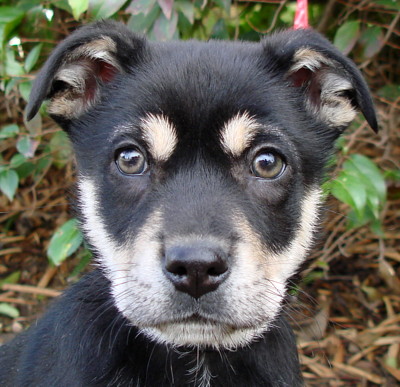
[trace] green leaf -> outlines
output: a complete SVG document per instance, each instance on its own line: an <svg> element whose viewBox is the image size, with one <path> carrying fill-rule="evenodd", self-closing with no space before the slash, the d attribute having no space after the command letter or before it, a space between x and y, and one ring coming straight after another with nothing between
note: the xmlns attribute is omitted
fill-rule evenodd
<svg viewBox="0 0 400 387"><path fill-rule="evenodd" d="M29 52L29 53L26 58L25 61L24 67L26 72L29 73L33 68L37 62L39 58L40 54L43 44L41 43L37 45Z"/></svg>
<svg viewBox="0 0 400 387"><path fill-rule="evenodd" d="M169 20L171 19L173 6L174 4L174 0L157 0L157 1L163 12L166 18Z"/></svg>
<svg viewBox="0 0 400 387"><path fill-rule="evenodd" d="M358 227L369 222L371 229L375 232L382 232L382 226L380 220L380 213L386 200L386 186L384 176L375 164L368 158L358 154L350 156L343 165L343 169L338 178L331 183L331 191L333 195L343 202L348 204L354 212L350 212L348 216L348 225L351 227Z"/></svg>
<svg viewBox="0 0 400 387"><path fill-rule="evenodd" d="M18 154L13 155L10 161L10 167L14 169L18 168L23 165L26 161L26 157L21 154L17 153Z"/></svg>
<svg viewBox="0 0 400 387"><path fill-rule="evenodd" d="M223 20L222 18L218 20L213 27L211 37L214 39L229 39L229 34L224 18Z"/></svg>
<svg viewBox="0 0 400 387"><path fill-rule="evenodd" d="M90 250L89 251L87 247L85 244L85 248L78 254L79 262L70 275L69 278L77 276L89 263L92 258L92 254Z"/></svg>
<svg viewBox="0 0 400 387"><path fill-rule="evenodd" d="M3 139L14 137L19 133L19 129L18 125L14 124L10 124L3 127L0 131L0 140Z"/></svg>
<svg viewBox="0 0 400 387"><path fill-rule="evenodd" d="M334 40L334 45L341 51L346 54L350 52L354 46L358 38L360 22L358 21L347 21L338 29L335 35Z"/></svg>
<svg viewBox="0 0 400 387"><path fill-rule="evenodd" d="M380 201L383 202L386 200L386 185L383 174L380 171L374 162L367 157L359 154L354 154L346 161L345 166L352 164L356 168L360 175L360 177L364 178L367 183L364 185L372 187L378 195Z"/></svg>
<svg viewBox="0 0 400 387"><path fill-rule="evenodd" d="M14 88L17 84L18 82L18 78L13 78L5 82L6 86L4 92L5 95L7 96ZM1 70L1 65L0 67ZM1 61L0 63L1 64Z"/></svg>
<svg viewBox="0 0 400 387"><path fill-rule="evenodd" d="M386 365L393 368L394 369L398 370L399 368L399 364L397 356L387 356L384 361ZM379 294L379 299L377 296L376 300L380 299L381 296ZM376 289L374 288L372 289L376 291Z"/></svg>
<svg viewBox="0 0 400 387"><path fill-rule="evenodd" d="M39 111L33 118L29 120L27 120L27 105L24 110L23 120L25 126L28 131L29 135L34 138L39 138L42 134L43 124L42 120L42 116Z"/></svg>
<svg viewBox="0 0 400 387"><path fill-rule="evenodd" d="M19 317L19 310L16 308L6 303L0 303L0 314L4 315L10 318L15 318Z"/></svg>
<svg viewBox="0 0 400 387"><path fill-rule="evenodd" d="M45 155L47 156L42 157L35 163L34 176L35 180L42 178L42 175L45 170L49 168L53 160L51 156L49 155Z"/></svg>
<svg viewBox="0 0 400 387"><path fill-rule="evenodd" d="M5 75L13 77L24 75L24 71L23 67L15 58L15 54L13 50L8 48L6 50L5 71Z"/></svg>
<svg viewBox="0 0 400 387"><path fill-rule="evenodd" d="M182 13L188 21L192 24L194 23L195 6L192 2L186 1L179 1L175 3L176 5L177 10L181 11Z"/></svg>
<svg viewBox="0 0 400 387"><path fill-rule="evenodd" d="M388 84L390 85L385 85L385 86L378 90L378 95L390 101L394 101L398 98L400 97L400 85L392 84Z"/></svg>
<svg viewBox="0 0 400 387"><path fill-rule="evenodd" d="M72 150L70 142L68 136L65 132L60 130L55 133L51 139L49 145L51 153L54 158L53 163L59 168L63 168L70 159L72 154Z"/></svg>
<svg viewBox="0 0 400 387"><path fill-rule="evenodd" d="M75 20L79 20L80 16L86 11L87 11L89 4L89 0L68 0L68 3L71 8L73 16Z"/></svg>
<svg viewBox="0 0 400 387"><path fill-rule="evenodd" d="M0 280L0 287L4 284L14 284L18 282L20 278L20 271L16 271L4 278L5 279Z"/></svg>
<svg viewBox="0 0 400 387"><path fill-rule="evenodd" d="M37 167L36 164L35 164L31 162L25 162L19 165L20 166L15 167L16 171L17 172L20 179L20 180L24 179L35 171ZM19 156L24 157L23 155L19 155ZM13 158L10 160L13 161Z"/></svg>
<svg viewBox="0 0 400 387"><path fill-rule="evenodd" d="M16 145L17 151L26 157L29 158L34 156L36 149L39 143L35 140L32 139L28 136L22 136L18 141Z"/></svg>
<svg viewBox="0 0 400 387"><path fill-rule="evenodd" d="M151 32L150 37L158 41L164 41L171 40L174 36L177 29L178 15L176 11L172 13L171 19L167 19L163 13L161 13L155 22L153 28Z"/></svg>
<svg viewBox="0 0 400 387"><path fill-rule="evenodd" d="M47 253L49 259L54 265L58 265L63 262L66 258L74 253L78 249L81 244L83 240L82 234L77 227L77 219L71 219L65 223L56 231L52 237L48 248Z"/></svg>
<svg viewBox="0 0 400 387"><path fill-rule="evenodd" d="M155 21L161 13L161 9L157 6L152 8L152 10L146 15L142 14L134 15L132 14L127 23L127 27L131 29L134 32L146 34L153 25Z"/></svg>
<svg viewBox="0 0 400 387"><path fill-rule="evenodd" d="M366 191L364 185L355 177L344 172L343 171L338 178L332 182L331 189L331 193L339 200L347 204L356 212L357 216L362 217L364 212L367 199Z"/></svg>
<svg viewBox="0 0 400 387"><path fill-rule="evenodd" d="M295 18L296 9L297 7L295 2L289 2L285 8L284 6L284 8L280 14L279 19L286 24L291 25L293 24L294 16Z"/></svg>
<svg viewBox="0 0 400 387"><path fill-rule="evenodd" d="M109 18L122 8L127 1L128 0L89 0L89 5L88 9L91 16L96 20Z"/></svg>
<svg viewBox="0 0 400 387"><path fill-rule="evenodd" d="M18 87L20 93L23 98L26 102L28 102L32 87L32 81L24 81L26 82L21 82Z"/></svg>
<svg viewBox="0 0 400 387"><path fill-rule="evenodd" d="M315 269L307 274L305 277L302 282L305 284L310 284L319 279L323 278L325 275L324 271L323 271L319 269Z"/></svg>
<svg viewBox="0 0 400 387"><path fill-rule="evenodd" d="M389 180L393 180L399 182L400 182L400 169L396 170L391 170L385 171L385 179Z"/></svg>
<svg viewBox="0 0 400 387"><path fill-rule="evenodd" d="M7 197L10 201L12 201L19 183L19 179L18 175L14 170L10 169L3 171L0 174L0 189Z"/></svg>
<svg viewBox="0 0 400 387"><path fill-rule="evenodd" d="M22 20L24 16L24 11L23 11L17 7L9 7L5 6L0 8L0 46L8 39L9 35L14 28L19 25Z"/></svg>
<svg viewBox="0 0 400 387"><path fill-rule="evenodd" d="M368 220L365 214L365 213L358 215L353 210L349 212L347 216L347 225L348 229L351 229L361 227L368 223Z"/></svg>
<svg viewBox="0 0 400 387"><path fill-rule="evenodd" d="M58 8L59 8L68 12L68 13L72 13L72 10L68 0L51 0L51 4Z"/></svg>
<svg viewBox="0 0 400 387"><path fill-rule="evenodd" d="M371 58L375 55L380 51L384 44L384 38L382 28L376 26L372 26L364 30L359 40L362 45L364 46L364 50L363 54L364 58Z"/></svg>
<svg viewBox="0 0 400 387"><path fill-rule="evenodd" d="M126 12L131 14L133 15L137 15L142 14L146 16L149 12L153 10L157 0L133 0L131 4L127 7ZM155 8L159 8L158 4Z"/></svg>
<svg viewBox="0 0 400 387"><path fill-rule="evenodd" d="M392 9L400 11L400 0L374 0L373 2L378 5L381 5L390 9Z"/></svg>
<svg viewBox="0 0 400 387"><path fill-rule="evenodd" d="M215 0L215 3L220 7L224 9L227 14L231 13L230 12L230 9L232 1L230 0Z"/></svg>

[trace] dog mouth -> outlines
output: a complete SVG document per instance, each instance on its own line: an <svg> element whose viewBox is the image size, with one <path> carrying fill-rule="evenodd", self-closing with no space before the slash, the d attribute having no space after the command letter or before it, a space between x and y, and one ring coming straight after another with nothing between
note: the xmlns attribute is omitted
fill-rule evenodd
<svg viewBox="0 0 400 387"><path fill-rule="evenodd" d="M239 322L227 321L226 319L218 318L211 316L205 316L198 312L195 312L187 316L169 319L164 321L161 321L151 326L151 327L156 328L160 328L171 325L204 326L221 326L228 330L235 331L233 330L248 329L257 329L260 325L246 321Z"/></svg>
<svg viewBox="0 0 400 387"><path fill-rule="evenodd" d="M172 345L192 348L197 347L204 349L235 349L247 345L251 342L261 337L269 329L269 324L265 324L257 326L248 324L238 325L202 316L196 313L186 317L157 324L151 327L142 328L141 332L151 339L163 343Z"/></svg>
<svg viewBox="0 0 400 387"><path fill-rule="evenodd" d="M203 316L198 313L193 313L191 316L180 319L179 319L173 323L188 324L223 324L222 322L212 318L208 318Z"/></svg>

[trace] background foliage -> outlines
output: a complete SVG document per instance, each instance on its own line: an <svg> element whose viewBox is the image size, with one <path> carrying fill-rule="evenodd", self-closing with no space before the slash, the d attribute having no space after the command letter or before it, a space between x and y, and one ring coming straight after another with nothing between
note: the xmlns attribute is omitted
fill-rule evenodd
<svg viewBox="0 0 400 387"><path fill-rule="evenodd" d="M145 34L151 39L162 41L173 39L233 39L256 40L273 30L292 27L296 4L292 1L236 2L225 0L3 0L0 6L0 189L0 225L0 285L20 283L38 284L44 288L55 276L61 284L78 273L88 262L90 255L82 245L82 237L71 214L66 197L74 178L71 149L67 137L47 116L44 108L30 123L25 120L25 108L35 74L56 44L81 24L104 18L111 18L123 21L133 31ZM355 1L351 0L314 1L310 0L310 24L331 39L338 48L351 56L361 69L369 82L377 104L381 127L380 136L374 136L360 117L338 144L341 152L332 163L335 179L326 182L325 189L340 201L330 201L331 214L325 225L332 234L320 252L315 253L317 259L305 278L308 284L326 278L337 269L337 260L346 255L340 248L346 243L360 242L353 238L355 229L361 227L372 248L372 259L388 292L398 292L400 287L396 279L400 257L397 253L400 188L400 151L399 128L400 78L399 66L400 38L400 0ZM15 302L0 302L0 313L13 319L19 319L20 311ZM363 291L369 298L376 289L369 279L364 285ZM395 369L399 365L390 356L385 364Z"/></svg>

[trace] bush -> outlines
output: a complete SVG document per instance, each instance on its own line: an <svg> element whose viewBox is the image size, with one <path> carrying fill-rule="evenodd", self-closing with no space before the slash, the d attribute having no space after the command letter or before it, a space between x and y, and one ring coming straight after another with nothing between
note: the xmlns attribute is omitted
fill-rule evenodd
<svg viewBox="0 0 400 387"><path fill-rule="evenodd" d="M47 117L44 109L30 122L25 121L24 110L35 74L57 42L81 24L103 18L112 18L124 21L133 31L146 34L150 39L159 40L180 39L238 39L257 40L266 32L279 28L292 27L296 2L233 3L229 0L202 1L180 0L50 0L23 0L17 1L5 0L0 8L0 40L2 105L6 108L0 117L0 137L1 145L0 168L0 189L4 195L0 203L7 207L8 214L1 219L6 230L17 228L23 210L22 199L30 190L50 186L49 179L59 170L71 169L71 151L65 134L57 129ZM330 37L339 48L346 53L352 52L353 59L367 69L370 63L382 57L386 64L381 71L385 79L372 83L382 101L394 101L400 97L400 82L396 70L398 62L386 59L398 52L395 44L391 45L391 33L398 19L399 3L391 0L371 1L360 10L355 5L345 6L338 2L314 2L310 6L310 22ZM348 223L351 228L370 223L376 233L382 235L381 212L386 200L386 192L383 174L374 162L361 155L348 155L336 180L327 185L335 197L347 204L351 210ZM82 242L82 237L76 228L76 221L67 220L65 214L54 222L48 221L50 228L57 229L50 241L47 251L50 261L57 265L77 250ZM398 168L393 168L386 173L392 179L399 176ZM57 195L64 195L62 188Z"/></svg>

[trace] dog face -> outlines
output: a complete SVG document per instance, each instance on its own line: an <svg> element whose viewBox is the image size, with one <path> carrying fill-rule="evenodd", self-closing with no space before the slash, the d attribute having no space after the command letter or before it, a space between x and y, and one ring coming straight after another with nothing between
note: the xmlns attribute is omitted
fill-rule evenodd
<svg viewBox="0 0 400 387"><path fill-rule="evenodd" d="M71 136L77 158L79 205L82 227L112 287L112 296L119 311L145 334L156 341L177 345L223 348L232 348L245 345L269 329L280 312L288 281L302 264L311 245L318 220L324 166L331 153L334 141L355 116L357 108L362 111L372 127L376 129L375 115L366 85L355 67L319 35L311 31L291 31L274 35L261 43L197 42L152 43L137 37L121 26L110 22L102 22L79 30L57 48L38 77L31 98L28 116L33 117L44 98L50 99L48 110Z"/></svg>

